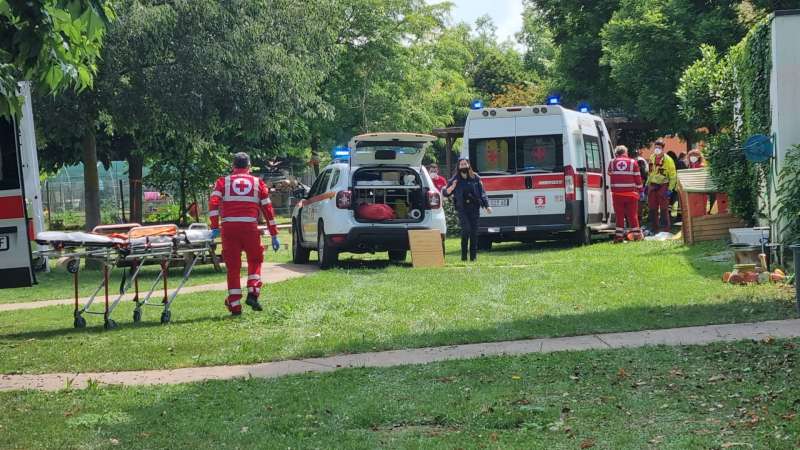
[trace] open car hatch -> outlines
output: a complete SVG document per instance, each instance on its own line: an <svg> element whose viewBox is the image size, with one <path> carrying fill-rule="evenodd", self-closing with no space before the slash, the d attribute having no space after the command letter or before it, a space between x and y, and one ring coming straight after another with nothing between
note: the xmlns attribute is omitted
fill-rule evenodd
<svg viewBox="0 0 800 450"><path fill-rule="evenodd" d="M383 165L421 167L426 148L437 138L433 136L424 134L408 133L369 133L354 137L350 144L351 152L350 164L354 166Z"/></svg>

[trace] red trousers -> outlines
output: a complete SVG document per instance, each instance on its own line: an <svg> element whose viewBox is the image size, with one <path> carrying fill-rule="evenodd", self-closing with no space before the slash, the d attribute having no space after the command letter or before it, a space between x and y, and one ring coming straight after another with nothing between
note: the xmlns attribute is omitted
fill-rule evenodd
<svg viewBox="0 0 800 450"><path fill-rule="evenodd" d="M226 266L227 276L228 296L225 303L231 312L240 312L242 293L240 282L241 260L241 252L245 251L248 265L247 289L249 293L258 298L262 284L261 279L261 268L264 258L264 249L261 242L261 235L256 223L233 223L223 223L221 232L222 244L222 255Z"/></svg>
<svg viewBox="0 0 800 450"><path fill-rule="evenodd" d="M650 227L653 233L658 233L663 224L662 231L669 232L671 229L670 204L670 197L666 194L668 190L668 185L662 185L650 184L648 187L648 203Z"/></svg>
<svg viewBox="0 0 800 450"><path fill-rule="evenodd" d="M626 220L627 222L627 227L633 235L633 239L640 239L641 232L638 215L638 195L634 196L625 194L612 194L613 203L616 219L615 240L618 241L624 240L626 228Z"/></svg>

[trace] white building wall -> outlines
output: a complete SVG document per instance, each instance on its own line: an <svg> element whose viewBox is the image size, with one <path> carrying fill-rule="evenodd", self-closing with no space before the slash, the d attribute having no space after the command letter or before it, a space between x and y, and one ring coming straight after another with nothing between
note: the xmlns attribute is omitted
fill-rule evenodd
<svg viewBox="0 0 800 450"><path fill-rule="evenodd" d="M778 174L784 162L788 150L794 145L800 144L800 10L776 12L772 24L771 36L772 64L770 86L770 101L772 120L772 133L775 138L775 151L776 157L773 162L773 173ZM771 220L773 237L781 227L776 222L776 195L775 190L778 180L776 175L774 182L770 187L772 203Z"/></svg>

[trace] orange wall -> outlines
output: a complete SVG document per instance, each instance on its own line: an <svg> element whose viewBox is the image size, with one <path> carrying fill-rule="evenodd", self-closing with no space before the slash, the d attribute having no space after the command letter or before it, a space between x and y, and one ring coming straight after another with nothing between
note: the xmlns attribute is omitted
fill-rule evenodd
<svg viewBox="0 0 800 450"><path fill-rule="evenodd" d="M662 138L665 144L665 152L673 151L676 155L680 156L681 153L688 153L685 141L675 136L666 136ZM653 142L647 147L639 148L640 155L648 159L651 156L653 148ZM695 148L702 150L704 146L704 142L699 142L695 144Z"/></svg>

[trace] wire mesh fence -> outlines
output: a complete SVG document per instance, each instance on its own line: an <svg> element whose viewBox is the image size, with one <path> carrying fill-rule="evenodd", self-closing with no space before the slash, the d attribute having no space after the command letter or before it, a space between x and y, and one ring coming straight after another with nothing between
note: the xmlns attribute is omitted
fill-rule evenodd
<svg viewBox="0 0 800 450"><path fill-rule="evenodd" d="M71 229L82 229L85 223L85 197L83 164L61 168L56 174L45 177L42 181L43 197L47 227L52 230ZM102 164L98 164L100 206L101 210L101 223L106 224L121 223L130 221L130 213L129 182L126 161L114 161L107 170ZM147 167L144 171L145 179L142 203L143 219L144 223L156 223L173 222L179 220L178 192L160 191L146 184ZM195 194L191 194L187 200L189 220L203 222L207 220L208 191ZM293 196L291 192L272 191L271 196L272 203L277 215L288 218L293 208L300 199ZM309 185L313 182L314 174L311 170L301 170L296 177L301 183Z"/></svg>

